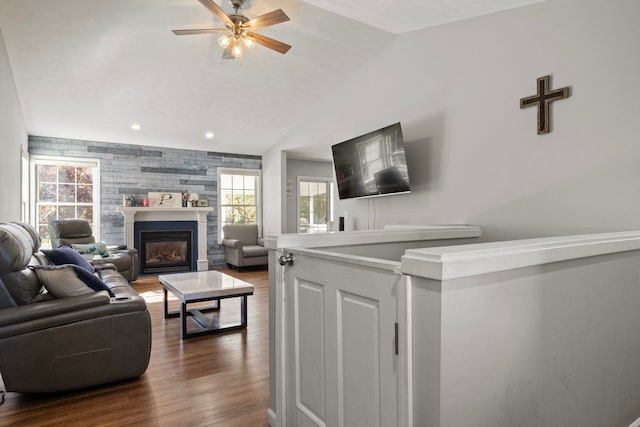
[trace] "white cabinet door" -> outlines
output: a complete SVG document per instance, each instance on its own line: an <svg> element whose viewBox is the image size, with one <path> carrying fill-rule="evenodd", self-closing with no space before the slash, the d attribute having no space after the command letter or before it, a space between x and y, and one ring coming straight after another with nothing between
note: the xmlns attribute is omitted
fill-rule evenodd
<svg viewBox="0 0 640 427"><path fill-rule="evenodd" d="M397 366L395 328L397 320L396 296L401 277L393 272L319 258L295 250L293 266L286 266L287 369L287 426L389 427L397 425Z"/></svg>

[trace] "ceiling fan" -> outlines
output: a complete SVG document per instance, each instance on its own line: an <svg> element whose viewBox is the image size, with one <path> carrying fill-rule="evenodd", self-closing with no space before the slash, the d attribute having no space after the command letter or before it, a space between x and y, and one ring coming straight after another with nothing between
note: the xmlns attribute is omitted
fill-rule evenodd
<svg viewBox="0 0 640 427"><path fill-rule="evenodd" d="M289 17L280 8L250 20L239 12L245 0L229 0L236 13L227 15L213 0L197 0L213 13L227 28L200 29L172 30L174 34L180 35L204 34L221 32L225 33L218 40L218 44L224 49L222 58L229 59L240 57L243 52L243 46L251 48L257 43L280 53L284 54L292 47L280 41L256 33L251 30L289 21Z"/></svg>

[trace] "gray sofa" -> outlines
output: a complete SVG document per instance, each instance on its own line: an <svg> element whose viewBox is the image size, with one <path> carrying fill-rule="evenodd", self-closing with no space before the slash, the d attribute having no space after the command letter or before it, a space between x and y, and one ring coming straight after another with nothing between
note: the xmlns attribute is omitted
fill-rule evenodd
<svg viewBox="0 0 640 427"><path fill-rule="evenodd" d="M48 260L40 250L40 239L35 229L28 224L16 223L0 223L0 371L7 391L34 393L72 390L140 376L147 370L151 347L151 328L150 317L144 300L115 269L107 265L99 274L109 290L94 291L89 289L82 295L58 298L47 292L35 271L46 269L39 266L48 264Z"/></svg>
<svg viewBox="0 0 640 427"><path fill-rule="evenodd" d="M222 244L225 248L225 259L227 264L234 267L239 271L244 267L251 266L268 265L268 252L264 247L263 239L258 237L258 228L256 224L228 224L223 226L224 239L222 240Z"/></svg>
<svg viewBox="0 0 640 427"><path fill-rule="evenodd" d="M50 222L48 226L53 249L64 246L70 247L74 244L86 244L95 243L95 239L89 222L83 219L58 219ZM127 248L126 245L109 247L109 256L102 261L112 263L125 279L131 282L136 280L138 276L139 264L139 258L138 251L134 248Z"/></svg>

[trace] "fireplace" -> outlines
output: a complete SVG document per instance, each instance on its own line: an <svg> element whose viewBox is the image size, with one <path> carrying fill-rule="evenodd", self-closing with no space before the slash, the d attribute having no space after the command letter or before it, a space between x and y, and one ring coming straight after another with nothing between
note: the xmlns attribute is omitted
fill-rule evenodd
<svg viewBox="0 0 640 427"><path fill-rule="evenodd" d="M214 209L210 207L182 208L126 207L118 205L117 210L124 215L125 241L129 247L135 247L140 253L140 232L152 230L192 230L192 271L204 271L209 270L207 224L207 217Z"/></svg>
<svg viewBox="0 0 640 427"><path fill-rule="evenodd" d="M140 254L141 274L153 274L167 272L188 271L192 270L192 230L166 230L158 231L149 230L140 232L140 245L139 250Z"/></svg>

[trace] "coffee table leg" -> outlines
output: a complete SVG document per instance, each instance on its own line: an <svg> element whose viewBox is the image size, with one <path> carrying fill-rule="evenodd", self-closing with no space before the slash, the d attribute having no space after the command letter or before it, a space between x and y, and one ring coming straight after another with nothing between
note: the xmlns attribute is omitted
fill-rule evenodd
<svg viewBox="0 0 640 427"><path fill-rule="evenodd" d="M186 326L187 318L186 303L182 302L181 305L180 317L181 325L181 339L184 340L187 336L187 324Z"/></svg>
<svg viewBox="0 0 640 427"><path fill-rule="evenodd" d="M244 329L245 328L247 327L247 296L245 295L241 297L241 325Z"/></svg>
<svg viewBox="0 0 640 427"><path fill-rule="evenodd" d="M164 315L164 319L168 319L169 318L168 307L168 296L167 289L163 287L163 291L164 297L163 301Z"/></svg>

